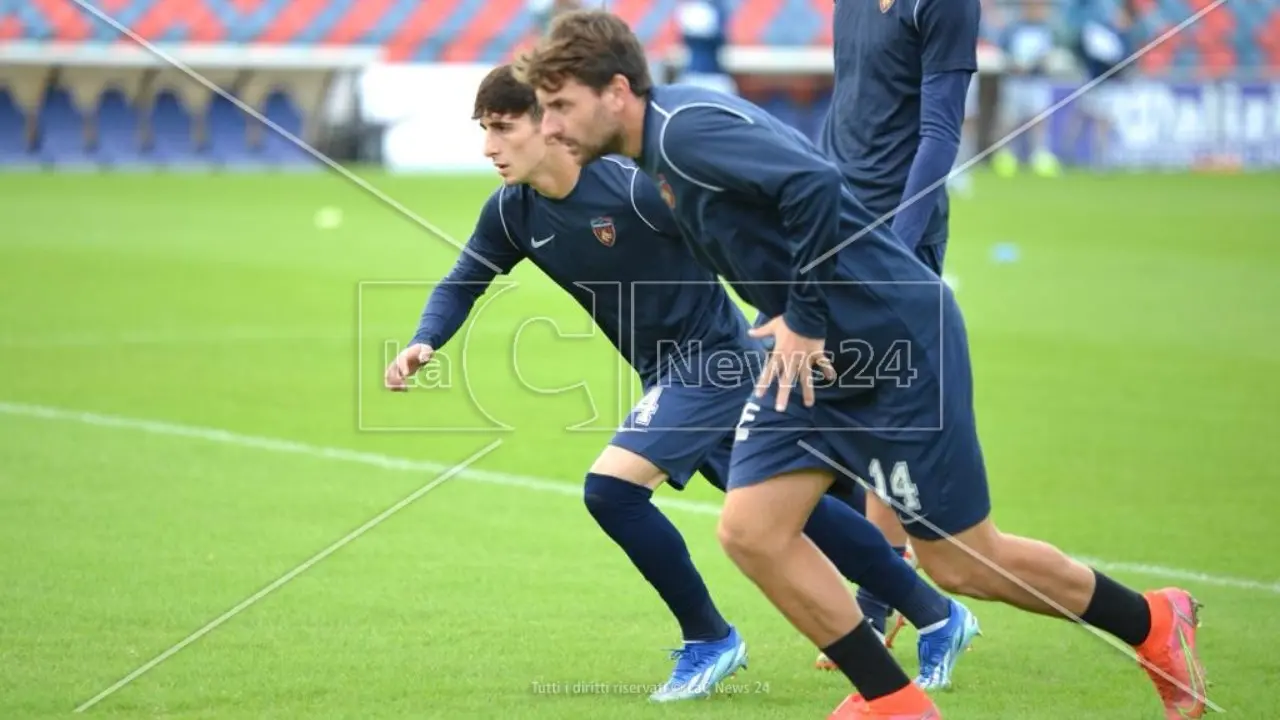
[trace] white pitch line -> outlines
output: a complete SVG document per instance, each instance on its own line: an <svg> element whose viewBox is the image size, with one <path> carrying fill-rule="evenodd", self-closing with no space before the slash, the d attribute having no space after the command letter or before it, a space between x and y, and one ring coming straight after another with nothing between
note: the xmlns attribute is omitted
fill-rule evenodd
<svg viewBox="0 0 1280 720"><path fill-rule="evenodd" d="M18 403L0 402L0 415L74 423L91 426L130 430L163 436L180 437L272 452L357 464L402 472L437 473L449 470L449 466L441 463L404 458L340 448L318 446L287 440L242 434L226 430ZM1280 582L1228 576L1150 564L1081 557L1076 559L1107 572L1124 572L1169 580L1183 581L1280 595ZM570 483L537 477L471 468L466 468L456 474L461 479L577 498L581 498L582 488ZM698 515L719 516L720 504L676 498L655 498L655 503L662 507Z"/></svg>
<svg viewBox="0 0 1280 720"><path fill-rule="evenodd" d="M502 439L493 441L456 465L446 468L430 481L310 558L233 607L174 645L142 665L76 708L74 712L83 713L163 662L184 648L228 621L266 596L289 582L340 549L361 536L424 495L457 475L470 465L487 455L502 444Z"/></svg>

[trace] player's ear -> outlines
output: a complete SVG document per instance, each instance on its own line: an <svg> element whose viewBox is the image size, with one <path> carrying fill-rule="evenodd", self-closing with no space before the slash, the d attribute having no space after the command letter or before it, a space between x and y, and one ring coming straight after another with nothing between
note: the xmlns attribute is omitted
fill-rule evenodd
<svg viewBox="0 0 1280 720"><path fill-rule="evenodd" d="M629 80L623 75L619 73L612 76L608 84L605 88L606 99L610 104L612 109L616 110L620 108L624 99L631 90Z"/></svg>

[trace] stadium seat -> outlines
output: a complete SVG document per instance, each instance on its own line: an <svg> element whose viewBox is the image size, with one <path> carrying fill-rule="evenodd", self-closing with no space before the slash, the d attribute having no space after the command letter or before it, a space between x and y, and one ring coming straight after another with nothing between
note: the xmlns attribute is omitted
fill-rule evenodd
<svg viewBox="0 0 1280 720"><path fill-rule="evenodd" d="M100 97L97 112L97 143L92 155L101 164L117 168L135 166L142 162L139 117L139 113L123 92L115 88L107 88Z"/></svg>
<svg viewBox="0 0 1280 720"><path fill-rule="evenodd" d="M309 153L300 147L293 141L268 127L264 127L262 134L262 154L264 159L273 166L292 169L311 168L318 168L320 163ZM264 104L263 115L277 125L300 139L304 137L302 115L287 94L276 89L268 95Z"/></svg>
<svg viewBox="0 0 1280 720"><path fill-rule="evenodd" d="M142 156L148 161L174 169L199 167L207 165L194 136L192 118L179 97L171 91L165 89L156 95L150 113L151 146Z"/></svg>
<svg viewBox="0 0 1280 720"><path fill-rule="evenodd" d="M51 86L47 91L39 111L39 155L43 161L64 169L84 169L94 167L94 162L89 152L86 131L85 118L76 107L69 92L61 87Z"/></svg>
<svg viewBox="0 0 1280 720"><path fill-rule="evenodd" d="M6 169L30 167L38 165L38 158L29 146L26 127L27 121L25 114L5 87L0 89L0 166Z"/></svg>
<svg viewBox="0 0 1280 720"><path fill-rule="evenodd" d="M433 3L315 0L306 12L315 22L302 22L291 14L289 0L113 0L108 10L151 40L226 44L230 58L238 45L260 43L292 53L316 46L383 48L389 59L472 62L507 56L528 42L527 10L520 1L496 5L479 0ZM0 93L0 166L127 167L136 165L225 169L320 168L324 165L292 141L242 115L232 103L217 97L197 100L162 92L157 102L130 101L115 94L75 106L65 89L54 90L37 105L24 95L21 111L12 99ZM1188 83L1207 79L1262 84L1280 75L1280 0L1261 0L1226 4L1144 54L1127 76ZM756 50L829 48L833 32L829 3L800 0L729 0L731 44ZM0 42L63 42L49 57L63 57L63 50L85 43L105 59L116 31L53 0L0 0ZM781 54L767 72L744 72L736 79L743 92L810 137L817 137L830 99L807 95L824 81L809 69L786 67L790 61ZM272 122L303 138L319 87L308 80L297 86L290 72L278 74L248 57L237 82ZM1211 0L1142 0L1136 4L1136 41L1145 44L1208 5ZM655 60L681 38L669 18L669 2L631 4L637 32ZM1010 25L1026 12L1015 0L997 0L983 14L979 43L997 46ZM43 76L29 85L97 81L59 73L60 61L50 61ZM1061 0L1052 0L1054 20L1068 30L1078 13ZM369 150L357 154L376 157L378 129L368 128ZM335 137L366 136L364 128L338 127ZM454 41L478 32L493 42ZM255 11L231 12L234 5L254 5ZM1075 77L1065 75L1054 83L1070 87ZM24 147L24 118L32 147ZM346 93L345 83L338 82L332 91ZM452 12L460 2L468 12ZM259 93L277 83L268 96ZM130 124L139 129L133 139Z"/></svg>
<svg viewBox="0 0 1280 720"><path fill-rule="evenodd" d="M1247 4L1243 4L1236 10L1238 18L1235 28L1231 32L1230 37L1235 54L1237 67L1246 71L1255 71L1266 66L1267 61L1264 50L1261 46L1253 41L1253 35L1262 24L1265 16L1265 9Z"/></svg>
<svg viewBox="0 0 1280 720"><path fill-rule="evenodd" d="M207 120L208 152L210 159L219 166L229 169L248 169L262 166L263 161L258 151L250 146L247 132L250 119L243 111L229 100L219 95L214 95L211 99Z"/></svg>

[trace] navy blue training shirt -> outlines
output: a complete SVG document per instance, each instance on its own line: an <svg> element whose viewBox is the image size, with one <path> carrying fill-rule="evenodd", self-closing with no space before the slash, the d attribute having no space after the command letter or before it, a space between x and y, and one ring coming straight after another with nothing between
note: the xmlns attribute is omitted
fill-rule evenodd
<svg viewBox="0 0 1280 720"><path fill-rule="evenodd" d="M726 279L745 300L769 317L784 315L789 328L812 339L864 327L880 327L888 310L884 299L895 292L892 285L871 285L866 283L938 283L937 276L905 250L885 224L866 232L877 217L853 196L839 171L804 134L741 98L691 86L655 87L647 104L640 164L654 178L671 206L684 238L698 258ZM860 238L829 254L844 241L860 233ZM932 294L933 313L937 313L937 291Z"/></svg>
<svg viewBox="0 0 1280 720"><path fill-rule="evenodd" d="M748 321L715 276L693 259L681 238L669 208L656 187L630 160L608 156L583 167L575 188L563 199L546 198L527 185L505 186L494 192L485 204L464 252L441 284L430 295L413 341L441 348L462 325L474 304L499 273L506 274L527 257L591 314L596 324L638 373L647 386L657 381L698 382L704 372L728 372L727 381L752 368L738 364L733 371L723 363L725 350L739 357L755 342L747 337ZM477 259L472 253L486 259L494 268Z"/></svg>
<svg viewBox="0 0 1280 720"><path fill-rule="evenodd" d="M834 39L835 84L832 104L819 138L822 150L840 166L859 200L878 216L892 212L903 200L914 196L948 174L957 154L967 86L977 67L977 44L981 14L979 0L835 0L833 33ZM894 219L894 228L908 246L944 240L949 201L942 184Z"/></svg>

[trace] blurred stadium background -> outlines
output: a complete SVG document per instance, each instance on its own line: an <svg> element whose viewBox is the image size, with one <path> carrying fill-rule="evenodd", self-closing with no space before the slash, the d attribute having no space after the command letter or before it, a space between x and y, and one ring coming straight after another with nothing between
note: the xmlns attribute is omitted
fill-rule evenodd
<svg viewBox="0 0 1280 720"><path fill-rule="evenodd" d="M635 397L634 380L577 307L525 262L408 395L384 391L381 370L412 333L430 286L447 272L463 239L496 182L469 114L478 78L534 38L550 7L513 0L0 0L0 717L170 718L788 718L822 717L846 692L839 678L811 670L813 651L726 559L713 533L720 497L705 484L659 495L728 616L748 633L753 664L724 697L694 706L651 708L642 692L667 674L676 634L661 605L581 506L581 477ZM968 320L983 441L1001 528L1045 538L1142 588L1184 584L1209 605L1202 639L1216 701L1241 720L1275 718L1280 579L1275 550L1280 481L1274 454L1280 375L1280 0L1133 0L1133 5L995 2L988 5L969 125L969 156L1087 82L1076 48L1083 14L1130 29L1139 44L1207 9L1206 15L1099 89L1075 100L966 175L953 194L948 273ZM1154 695L1133 663L1079 629L976 602L986 632L939 703L948 718L1133 720L1160 716ZM830 0L730 0L723 62L741 91L810 133L819 125L830 85ZM679 78L685 55L677 0L614 0L648 45L656 72ZM170 63L177 62L356 173L354 184ZM503 445L412 507L396 504L496 437ZM308 560L392 506L403 510L312 567ZM219 617L227 621L175 654L162 655ZM155 44L160 55L142 48L93 11ZM914 669L913 634L894 653Z"/></svg>
<svg viewBox="0 0 1280 720"><path fill-rule="evenodd" d="M393 168L429 170L485 167L456 133L473 131L465 112L476 76L494 63L508 59L535 35L547 9L521 0L418 0L115 0L98 3L100 11L336 159L379 163ZM69 0L25 0L7 3L0 22L5 62L0 74L0 165L294 167L311 164L306 153L247 118L232 105L123 36L119 29ZM1069 165L1267 167L1280 163L1280 1L1240 0L1216 7L1199 21L1146 53L1110 85L1123 86L1088 118L1107 124L1105 133L1078 132L1090 102L1074 102L1044 123L1044 146ZM976 83L971 129L978 147L985 147L1014 125L1076 90L1086 78L1072 46L1085 11L1123 29L1141 46L1210 6L1209 0L1031 0L992 0L985 5L980 80ZM793 124L813 133L821 121L829 98L831 24L826 0L727 0L725 64L743 92ZM682 45L677 0L616 0L611 8L633 24L668 79L678 77ZM1046 53L1028 25L1047 29L1052 48Z"/></svg>

